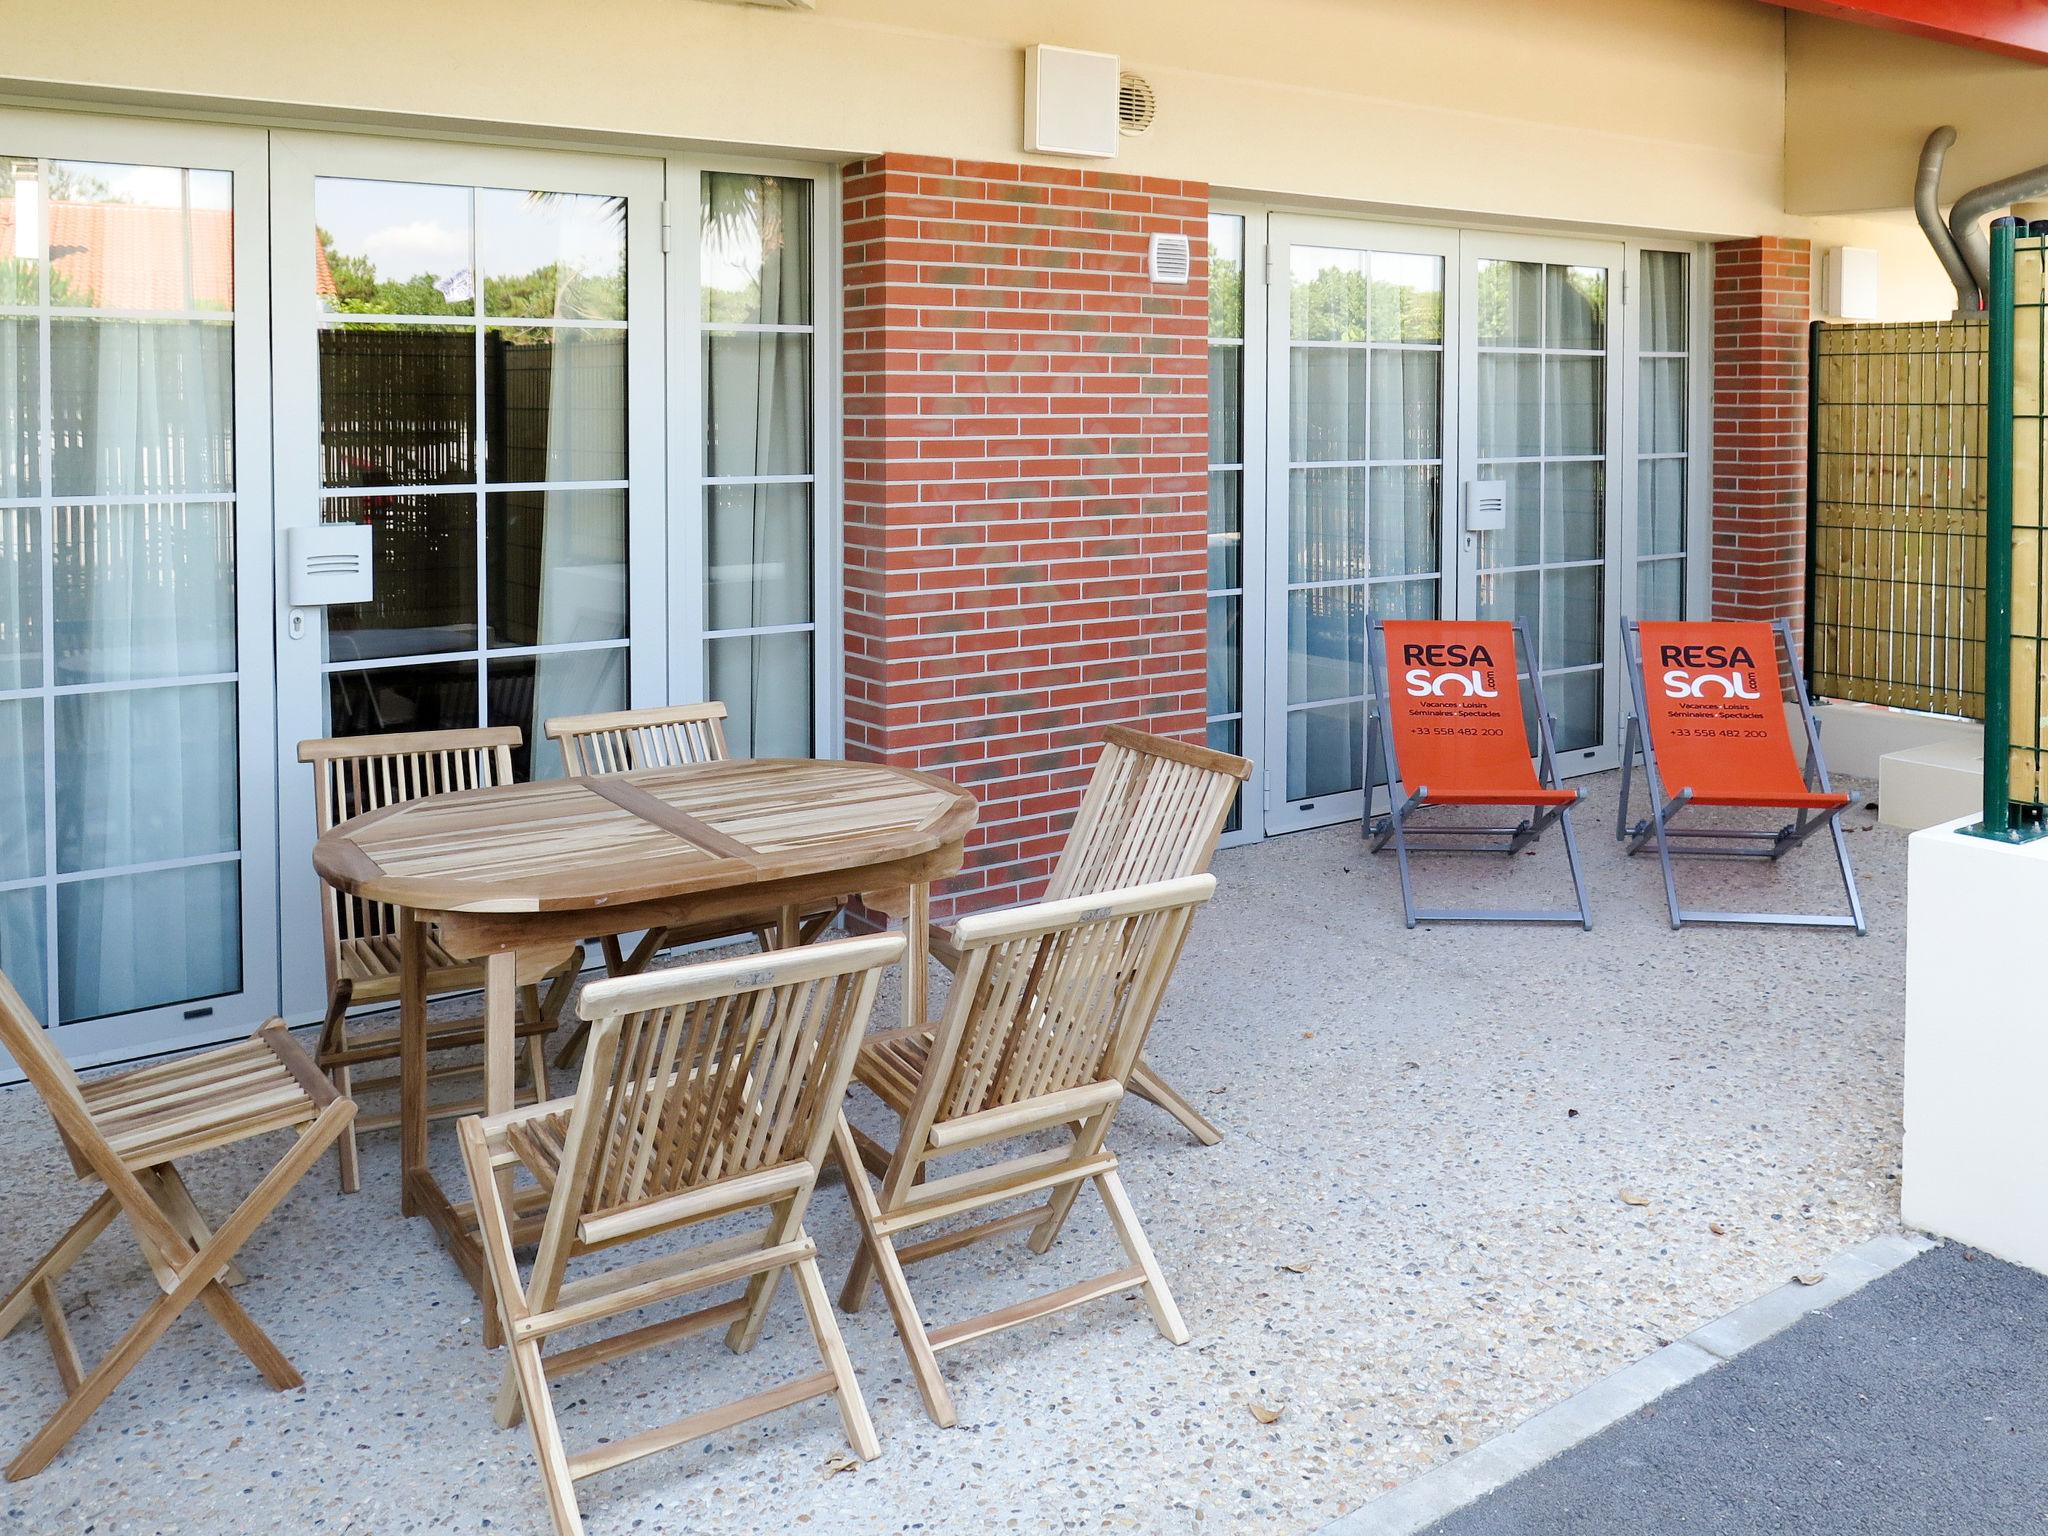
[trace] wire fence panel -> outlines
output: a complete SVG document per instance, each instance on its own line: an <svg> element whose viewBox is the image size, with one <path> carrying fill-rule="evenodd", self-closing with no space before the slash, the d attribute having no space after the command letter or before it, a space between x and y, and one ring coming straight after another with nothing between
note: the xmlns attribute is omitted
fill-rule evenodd
<svg viewBox="0 0 2048 1536"><path fill-rule="evenodd" d="M1984 713L1984 574L1987 489L1988 328L1981 319L1884 325L1815 325L1813 342L1807 663L1812 691L1836 699L1978 718Z"/></svg>
<svg viewBox="0 0 2048 1536"><path fill-rule="evenodd" d="M2048 392L2044 392L2044 375L2048 369L2048 240L2029 236L2014 241L2012 289L2011 654L2009 728L2009 801L2048 804L2048 604L2044 604L2044 578L2048 575L2048 489L2044 489L2044 431L2048 431Z"/></svg>

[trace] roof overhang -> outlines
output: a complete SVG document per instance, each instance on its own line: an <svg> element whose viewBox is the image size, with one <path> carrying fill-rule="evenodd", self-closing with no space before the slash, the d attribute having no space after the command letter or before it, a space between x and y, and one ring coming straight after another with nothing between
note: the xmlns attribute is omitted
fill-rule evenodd
<svg viewBox="0 0 2048 1536"><path fill-rule="evenodd" d="M1765 0L1765 3L1992 52L2034 63L2048 63L2048 6L2037 0Z"/></svg>

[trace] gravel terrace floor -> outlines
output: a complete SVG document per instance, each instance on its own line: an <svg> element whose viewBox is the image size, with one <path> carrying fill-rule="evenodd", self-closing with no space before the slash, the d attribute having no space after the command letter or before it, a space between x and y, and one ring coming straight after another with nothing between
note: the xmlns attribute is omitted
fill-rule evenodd
<svg viewBox="0 0 2048 1536"><path fill-rule="evenodd" d="M843 1444L830 1402L817 1401L584 1483L582 1505L592 1532L1308 1531L1897 1221L1905 838L1858 811L1851 839L1872 933L1667 927L1654 859L1623 860L1610 836L1616 777L1592 780L1579 827L1597 928L1403 929L1393 865L1364 855L1354 826L1291 836L1218 855L1219 896L1198 924L1153 1036L1153 1061L1227 1130L1224 1145L1202 1150L1150 1105L1127 1105L1114 1131L1129 1187L1195 1337L1173 1349L1134 1299L1111 1299L946 1355L961 1424L941 1432L924 1417L880 1300L844 1324L884 1450L877 1463L834 1473ZM397 1215L395 1136L366 1138L362 1194L342 1199L323 1164L243 1253L244 1301L308 1378L305 1389L274 1397L197 1309L180 1322L47 1472L0 1490L5 1525L27 1533L506 1532L543 1536L548 1528L528 1438L490 1422L501 1361L481 1350L476 1302L423 1226ZM713 1334L563 1382L557 1400L572 1449L816 1369L793 1289L784 1285L759 1349L733 1358ZM1116 1267L1101 1207L1087 1194L1054 1253L1033 1261L1020 1234L920 1265L912 1275L928 1320L938 1324ZM48 1121L25 1088L0 1089L0 1287L11 1283L83 1204ZM1699 860L1680 870L1698 904L1835 907L1840 885L1824 838L1776 865ZM1422 900L1529 906L1569 899L1555 836L1512 862L1441 856L1418 863ZM150 1285L134 1248L106 1238L68 1281L64 1300L89 1357L133 1317ZM57 1377L33 1322L0 1344L0 1446L18 1446L57 1402ZM855 1246L843 1190L827 1182L809 1221L834 1289ZM201 1204L223 1215L275 1147L195 1162ZM451 1135L435 1136L442 1177L462 1188Z"/></svg>

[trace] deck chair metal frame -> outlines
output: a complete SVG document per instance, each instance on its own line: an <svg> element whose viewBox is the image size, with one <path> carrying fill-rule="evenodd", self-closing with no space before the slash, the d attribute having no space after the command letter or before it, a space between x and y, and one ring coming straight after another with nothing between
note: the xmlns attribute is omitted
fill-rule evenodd
<svg viewBox="0 0 2048 1536"><path fill-rule="evenodd" d="M1574 787L1570 803L1530 807L1531 814L1512 826L1437 826L1412 824L1415 813L1436 805L1426 784L1409 789L1402 774L1396 734L1387 722L1384 705L1389 684L1384 618L1372 619L1368 639L1372 688L1364 747L1367 776L1361 831L1375 855L1394 846L1407 928L1426 922L1576 923L1585 931L1592 927L1589 901L1570 812L1585 796ZM1413 895L1409 839L1419 840L1415 852L1514 856L1537 841L1554 822L1559 827L1577 909L1418 908ZM1563 792L1556 765L1555 728L1525 625L1519 619L1510 624L1519 659L1516 670L1525 666L1537 725L1536 750L1531 754L1539 789ZM1376 786L1387 789L1387 809L1375 816L1371 802ZM1379 779L1371 778L1375 759L1382 765ZM1523 802L1503 799L1496 804L1509 807Z"/></svg>
<svg viewBox="0 0 2048 1536"><path fill-rule="evenodd" d="M356 1111L275 1018L248 1041L82 1083L4 975L0 975L0 1041L48 1108L78 1178L99 1182L101 1192L0 1303L0 1339L33 1315L41 1321L66 1399L5 1468L9 1482L40 1472L106 1401L179 1316L195 1303L203 1306L274 1391L300 1387L304 1380L227 1288L242 1281L233 1260L280 1202L346 1129ZM68 1328L56 1285L117 1217L124 1217L155 1277L155 1295L137 1320L88 1371ZM178 1160L285 1129L298 1138L222 1223L209 1229L176 1164Z"/></svg>
<svg viewBox="0 0 2048 1536"><path fill-rule="evenodd" d="M907 944L901 933L841 940L597 982L584 988L577 1009L593 1026L574 1097L459 1124L459 1138L510 1355L495 1412L500 1427L528 1422L557 1536L577 1536L584 1529L574 1485L582 1479L818 1396L834 1396L848 1441L864 1460L879 1449L803 1222L831 1142L883 969L900 961ZM719 1327L736 1354L754 1347L782 1272L791 1272L825 1369L745 1398L571 1454L563 1443L550 1392L551 1380ZM571 1261L750 1211L765 1218L753 1229L569 1280ZM743 1284L736 1298L546 1354L556 1335L701 1291ZM548 1194L530 1277L522 1279L514 1248L519 1220L512 1180L523 1167Z"/></svg>
<svg viewBox="0 0 2048 1536"><path fill-rule="evenodd" d="M1040 900L1053 901L1207 872L1234 803L1254 769L1250 759L1112 724L1104 730L1103 743L1081 803ZM1132 1093L1167 1111L1205 1145L1219 1144L1223 1133L1185 1097L1162 1078L1141 1051L1128 1085ZM951 933L933 924L929 942L930 954L950 971L957 968L958 952Z"/></svg>
<svg viewBox="0 0 2048 1536"><path fill-rule="evenodd" d="M1648 715L1639 620L1623 619L1624 658L1631 688L1632 713L1627 723L1615 835L1631 857L1653 842L1657 850L1672 929L1691 923L1851 928L1860 936L1868 930L1841 823L1843 816L1863 802L1862 793L1834 791L1820 746L1820 729L1806 685L1789 620L1773 620L1774 661L1779 667L1780 705L1788 688L1796 701L1807 743L1802 775L1811 791L1847 796L1844 804L1827 810L1797 807L1794 821L1771 828L1715 827L1674 827L1672 821L1694 804L1692 787L1667 796ZM1849 909L1847 914L1706 910L1681 906L1672 859L1679 851L1697 857L1777 859L1825 828L1831 835ZM1631 824L1629 816L1636 760L1640 752L1651 808L1651 814Z"/></svg>
<svg viewBox="0 0 2048 1536"><path fill-rule="evenodd" d="M314 769L316 833L358 814L421 797L514 782L511 752L524 739L518 727L487 727L313 739L299 742L296 756ZM403 1088L398 1071L363 1082L355 1079L356 1068L399 1060L402 1044L399 1022L363 1031L351 1030L350 1011L357 1006L397 1007L402 979L398 915L394 909L325 887L319 891L328 1003L316 1057L344 1097ZM581 967L582 952L573 945L518 955L519 1023L531 1096L536 1102L550 1097L545 1049ZM447 956L427 929L427 997L482 990L484 965ZM397 1127L403 1116L396 1110L363 1116L344 1133L338 1148L340 1187L347 1194L359 1189L358 1133ZM472 1048L484 1043L482 1018L429 1021L428 1049L436 1054ZM425 1105L429 1119L451 1119L483 1107L473 1092L469 1098ZM481 1064L443 1063L429 1068L428 1084L476 1077Z"/></svg>
<svg viewBox="0 0 2048 1536"><path fill-rule="evenodd" d="M547 719L543 725L543 735L559 744L565 773L573 777L599 776L644 768L726 761L731 757L723 725L729 713L722 701L708 701ZM817 906L787 906L768 912L655 929L644 933L630 952L624 951L618 936L606 935L599 942L609 976L640 974L662 949L752 937L762 950L815 942L842 913L843 900ZM573 1060L588 1031L581 1023L555 1052L555 1065L565 1067Z"/></svg>
<svg viewBox="0 0 2048 1536"><path fill-rule="evenodd" d="M1110 1295L1139 1290L1161 1334L1176 1345L1189 1333L1126 1192L1106 1137L1196 911L1215 891L1214 876L1204 874L965 918L953 933L961 958L945 1015L929 1033L906 1027L869 1037L854 1073L900 1119L896 1145L885 1149L840 1118L834 1143L863 1239L839 1303L858 1312L878 1277L927 1412L942 1428L956 1423L956 1409L937 1365L937 1353ZM1043 1255L1059 1235L1082 1185L1093 1181L1129 1263L1121 1268L979 1316L928 1330L907 1282L905 1265L1026 1227L1031 1252ZM898 1239L920 1228L1036 1196L1029 1207L898 1247ZM1003 1141L1051 1133L1065 1144L986 1160ZM973 1167L935 1174L938 1161L968 1150L984 1154ZM879 1195L868 1180L871 1166L881 1174Z"/></svg>

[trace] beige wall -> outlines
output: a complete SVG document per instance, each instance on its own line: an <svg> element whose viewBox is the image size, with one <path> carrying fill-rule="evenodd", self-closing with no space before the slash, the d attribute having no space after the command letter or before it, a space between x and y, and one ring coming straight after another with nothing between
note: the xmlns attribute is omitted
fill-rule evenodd
<svg viewBox="0 0 2048 1536"><path fill-rule="evenodd" d="M1299 198L1692 233L1756 233L1779 217L1783 23L1756 0L1430 0L1037 0L820 0L809 14L682 0L612 0L578 6L523 0L364 0L316 9L264 0L11 0L0 74L20 82L304 111L545 127L558 133L780 146L841 156L881 149L1018 159L1024 44L1043 41L1115 52L1157 87L1159 123L1119 157L1132 170Z"/></svg>
<svg viewBox="0 0 2048 1536"><path fill-rule="evenodd" d="M678 0L611 0L580 6L524 0L361 0L316 12L275 0L93 0L84 26L78 0L10 0L0 90L258 114L576 139L766 147L841 159L882 149L1007 160L1021 159L1022 47L1036 41L1113 52L1155 85L1159 119L1149 134L1124 140L1117 167L1271 199L1456 217L1716 236L1779 232L1882 249L1887 314L1943 313L1939 271L1890 220L1818 222L1786 215L1786 18L1753 0L1430 0L819 0L811 13ZM1955 51L1795 18L1800 63L1827 77L1846 33L1870 56L1910 76L1925 49L1944 66ZM1813 118L1859 123L1836 137L1864 138L1877 104L1857 101L1851 118L1806 67L1798 77L1796 163L1810 169ZM1808 191L1793 204L1804 214L1902 205L1894 175L1862 193Z"/></svg>

